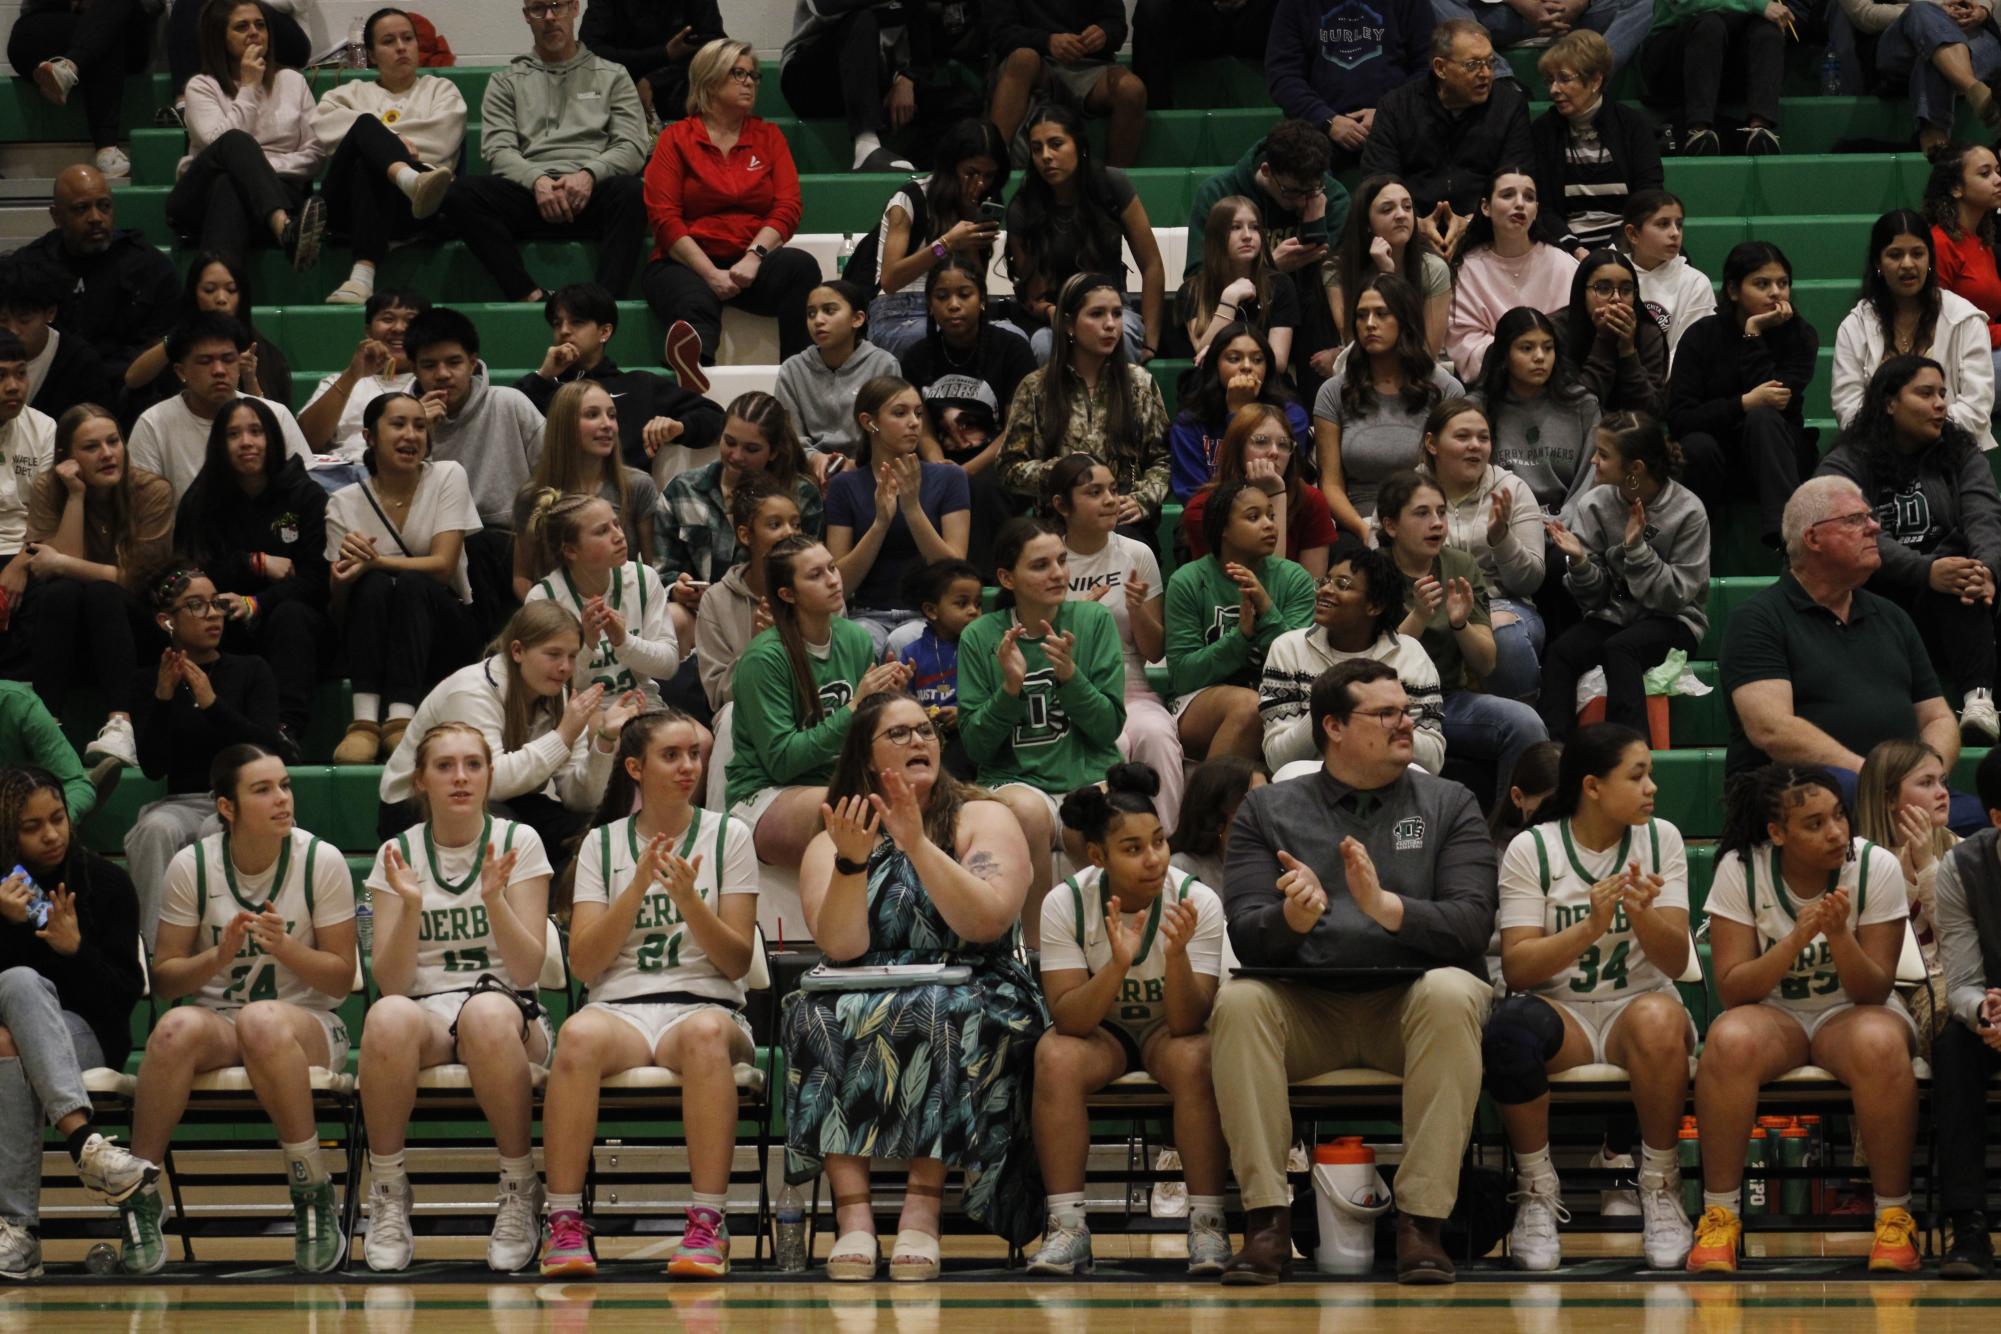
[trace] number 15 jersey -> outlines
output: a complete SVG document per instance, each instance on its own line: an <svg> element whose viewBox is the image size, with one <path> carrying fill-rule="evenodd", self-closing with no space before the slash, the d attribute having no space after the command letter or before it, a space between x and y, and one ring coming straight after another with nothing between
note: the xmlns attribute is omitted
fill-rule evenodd
<svg viewBox="0 0 2001 1334"><path fill-rule="evenodd" d="M1719 858L1706 909L1710 916L1754 927L1761 954L1790 935L1801 910L1814 900L1799 898L1787 888L1780 873L1779 850L1768 843L1740 853ZM1849 929L1908 917L1907 889L1900 864L1893 853L1858 836L1852 840L1853 856L1828 879L1827 889L1840 888L1849 891ZM1810 1014L1853 1001L1843 989L1826 935L1818 934L1799 952L1767 1001Z"/></svg>
<svg viewBox="0 0 2001 1334"><path fill-rule="evenodd" d="M745 996L742 981L725 978L711 962L670 897L664 883L658 880L642 896L633 926L618 955L590 991L591 1001L633 1000L670 992L709 998L739 1006ZM695 890L709 908L720 913L724 895L757 894L760 879L751 836L746 825L725 815L696 808L687 831L674 841L674 853L687 860L703 856L695 876ZM608 904L628 887L643 848L632 817L594 828L586 836L577 854L573 902Z"/></svg>
<svg viewBox="0 0 2001 1334"><path fill-rule="evenodd" d="M511 850L517 854L509 885L553 874L543 843L531 826L489 816L476 843L459 847L437 846L427 823L411 827L380 848L366 885L376 903L392 894L384 867L384 853L394 845L422 887L416 966L409 995L417 997L472 989L484 973L512 986L481 891L481 878L487 846L502 858ZM525 923L532 933L537 923Z"/></svg>
<svg viewBox="0 0 2001 1334"><path fill-rule="evenodd" d="M238 913L260 913L268 903L285 920L287 933L316 949L316 930L350 921L355 917L354 887L344 860L335 849L306 831L294 828L284 840L274 863L256 875L246 875L233 866L228 832L209 835L176 854L166 873L160 916L162 923L197 929L191 953L214 948ZM312 1010L332 1011L346 998L318 992L270 956L247 933L235 959L203 985L194 999L208 1008L227 1012L261 1000L285 1001Z"/></svg>
<svg viewBox="0 0 2001 1334"><path fill-rule="evenodd" d="M1578 845L1567 820L1546 822L1515 835L1503 856L1499 879L1498 928L1538 927L1551 937L1590 916L1592 886L1637 862L1642 874L1657 874L1664 880L1655 907L1688 910L1688 874L1683 839L1674 824L1658 820L1629 828L1615 847L1595 852ZM1553 1000L1612 1001L1666 987L1673 981L1645 953L1622 905L1616 909L1611 927L1572 964L1532 990Z"/></svg>

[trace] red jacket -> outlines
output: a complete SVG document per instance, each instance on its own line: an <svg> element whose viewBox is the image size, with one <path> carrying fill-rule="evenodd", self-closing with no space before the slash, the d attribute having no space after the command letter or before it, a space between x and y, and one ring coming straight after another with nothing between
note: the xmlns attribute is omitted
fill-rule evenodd
<svg viewBox="0 0 2001 1334"><path fill-rule="evenodd" d="M802 205L797 170L784 137L777 127L755 116L745 118L738 143L726 155L715 147L700 116L691 116L664 128L644 172L644 199L655 242L653 258L666 258L674 243L690 235L713 261L732 260L743 253L763 226L776 230L782 243L791 239L801 219Z"/></svg>
<svg viewBox="0 0 2001 1334"><path fill-rule="evenodd" d="M1935 266L1941 287L1963 297L1985 313L1989 321L1991 347L2001 348L2001 273L1997 273L1995 254L1973 233L1956 242L1940 228L1934 225L1931 237L1935 254Z"/></svg>

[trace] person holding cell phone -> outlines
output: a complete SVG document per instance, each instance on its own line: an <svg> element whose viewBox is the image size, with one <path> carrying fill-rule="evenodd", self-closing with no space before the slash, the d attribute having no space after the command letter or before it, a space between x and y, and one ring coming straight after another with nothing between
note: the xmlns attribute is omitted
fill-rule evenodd
<svg viewBox="0 0 2001 1334"><path fill-rule="evenodd" d="M1009 176L1009 153L997 129L985 119L966 119L952 126L939 141L930 174L912 178L889 199L873 239L873 252L860 267L852 258L842 276L879 291L868 308L869 340L899 357L924 338L927 330L926 276L949 257L969 258L985 273L1006 212L1000 200Z"/></svg>
<svg viewBox="0 0 2001 1334"><path fill-rule="evenodd" d="M133 1153L150 1164L160 1164L184 1112L195 1075L233 1066L245 1067L254 1096L273 1123L284 1156L295 1220L294 1262L301 1271L324 1274L342 1264L348 1252L314 1110L311 1069L344 1070L350 1036L334 1008L348 995L358 974L353 881L339 852L294 823L292 782L281 757L257 745L236 745L216 756L210 784L222 830L177 853L168 870L152 969L153 994L163 1003L191 999L163 1013L148 1039L134 1102ZM121 1203L122 1269L128 1275L157 1274L166 1264L162 1197L150 1183Z"/></svg>

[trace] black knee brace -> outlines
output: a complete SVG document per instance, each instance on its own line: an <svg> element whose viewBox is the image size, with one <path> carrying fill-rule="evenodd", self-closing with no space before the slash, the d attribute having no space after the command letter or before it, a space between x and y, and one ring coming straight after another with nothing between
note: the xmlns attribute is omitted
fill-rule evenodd
<svg viewBox="0 0 2001 1334"><path fill-rule="evenodd" d="M1517 993L1496 1007L1483 1033L1484 1088L1502 1105L1517 1105L1535 1100L1549 1090L1546 1064L1562 1047L1565 1025L1556 1009L1540 997Z"/></svg>

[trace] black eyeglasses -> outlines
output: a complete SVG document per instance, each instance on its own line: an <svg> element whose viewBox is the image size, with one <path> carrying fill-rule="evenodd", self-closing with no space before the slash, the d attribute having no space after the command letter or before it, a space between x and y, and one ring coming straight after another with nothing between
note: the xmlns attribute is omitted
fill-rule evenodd
<svg viewBox="0 0 2001 1334"><path fill-rule="evenodd" d="M1353 716L1375 718L1386 731L1393 730L1401 723L1407 720L1414 726L1419 722L1423 715L1422 709L1414 705L1408 705L1401 707L1390 707L1368 710L1355 709Z"/></svg>
<svg viewBox="0 0 2001 1334"><path fill-rule="evenodd" d="M530 3L523 6L523 14L531 18L553 18L573 8L574 0L546 0L541 3Z"/></svg>
<svg viewBox="0 0 2001 1334"><path fill-rule="evenodd" d="M214 599L191 598L176 604L175 611L197 617L203 617L210 614L227 615L229 608L226 602L219 597Z"/></svg>
<svg viewBox="0 0 2001 1334"><path fill-rule="evenodd" d="M936 738L938 732L929 721L917 724L904 724L891 726L876 735L875 740L886 740L897 747L908 747L920 741L929 741Z"/></svg>
<svg viewBox="0 0 2001 1334"><path fill-rule="evenodd" d="M761 83L763 75L760 69L750 69L732 68L728 73L728 77L737 83L755 86Z"/></svg>

